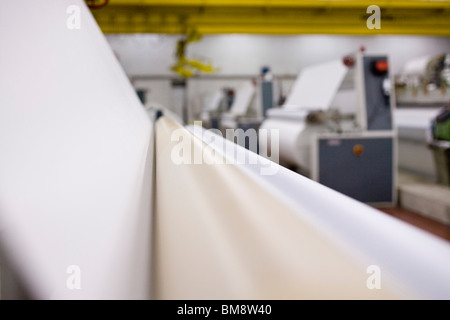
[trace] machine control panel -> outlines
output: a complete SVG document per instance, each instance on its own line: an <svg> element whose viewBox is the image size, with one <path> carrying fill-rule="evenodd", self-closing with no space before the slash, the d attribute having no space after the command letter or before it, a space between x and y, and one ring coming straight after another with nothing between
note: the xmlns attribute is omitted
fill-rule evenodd
<svg viewBox="0 0 450 320"><path fill-rule="evenodd" d="M367 130L392 130L392 112L389 79L389 66L386 56L363 56L364 77L365 97L367 121Z"/></svg>

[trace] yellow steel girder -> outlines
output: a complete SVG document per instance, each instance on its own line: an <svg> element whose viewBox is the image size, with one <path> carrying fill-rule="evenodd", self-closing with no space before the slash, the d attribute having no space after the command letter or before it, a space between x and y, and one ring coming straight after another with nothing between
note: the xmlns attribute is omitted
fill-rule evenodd
<svg viewBox="0 0 450 320"><path fill-rule="evenodd" d="M394 34L450 36L450 1L342 1L246 0L168 0L163 1L149 0L110 0L107 6L100 9L91 10L104 33L152 33L183 34L193 29L203 34L238 33L271 34L338 34L361 35ZM378 5L381 10L381 29L369 29L365 23L371 14L366 12L368 5Z"/></svg>

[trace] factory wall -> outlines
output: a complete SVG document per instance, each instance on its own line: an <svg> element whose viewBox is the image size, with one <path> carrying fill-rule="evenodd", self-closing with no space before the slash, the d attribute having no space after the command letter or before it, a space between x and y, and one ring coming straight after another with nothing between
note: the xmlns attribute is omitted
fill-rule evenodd
<svg viewBox="0 0 450 320"><path fill-rule="evenodd" d="M192 78L187 80L184 95L173 94L172 81L177 76L169 68L175 61L175 48L180 36L174 35L135 34L133 35L107 35L108 41L135 87L147 90L147 102L156 102L167 106L182 117L181 104L187 104L186 120L193 120L199 113L208 97L215 89L226 85L237 86L244 81L258 75L262 66L269 66L274 74L281 78L281 91L286 93L295 78L303 67L336 58L357 50L363 45L369 54L383 53L389 55L392 74L398 74L406 60L424 55L437 54L450 50L450 37L400 36L376 36L370 37L356 36L304 35L278 36L235 34L227 35L206 35L198 42L189 44L186 56L213 63L221 71L203 78Z"/></svg>

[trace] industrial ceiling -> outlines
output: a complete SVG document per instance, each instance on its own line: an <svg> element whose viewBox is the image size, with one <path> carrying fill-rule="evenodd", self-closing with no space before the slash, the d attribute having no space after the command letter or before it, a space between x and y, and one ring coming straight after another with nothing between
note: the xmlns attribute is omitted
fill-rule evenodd
<svg viewBox="0 0 450 320"><path fill-rule="evenodd" d="M330 0L326 1L294 0L102 0L86 1L97 8L90 9L104 33L149 33L182 34L195 30L202 34L244 33L251 34L332 34L365 35L392 34L419 35L450 36L450 1L378 1ZM373 4L380 8L380 28L368 28L367 21L373 14L366 9Z"/></svg>

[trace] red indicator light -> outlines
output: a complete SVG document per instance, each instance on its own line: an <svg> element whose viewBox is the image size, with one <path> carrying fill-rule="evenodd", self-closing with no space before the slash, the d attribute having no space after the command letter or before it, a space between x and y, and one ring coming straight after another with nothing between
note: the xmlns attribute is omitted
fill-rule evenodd
<svg viewBox="0 0 450 320"><path fill-rule="evenodd" d="M385 60L377 60L375 64L375 68L378 72L382 73L383 72L387 72L388 70L388 62Z"/></svg>

